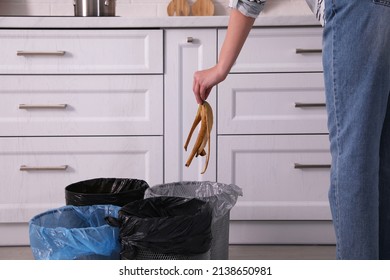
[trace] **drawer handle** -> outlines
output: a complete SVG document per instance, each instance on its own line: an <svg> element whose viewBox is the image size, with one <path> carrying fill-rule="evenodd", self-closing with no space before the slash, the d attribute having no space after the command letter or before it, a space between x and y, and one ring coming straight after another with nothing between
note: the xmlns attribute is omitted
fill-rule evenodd
<svg viewBox="0 0 390 280"><path fill-rule="evenodd" d="M17 56L64 56L66 53L66 51L49 51L45 52L31 51L17 51Z"/></svg>
<svg viewBox="0 0 390 280"><path fill-rule="evenodd" d="M67 170L68 166L69 165L53 166L31 166L21 165L20 167L20 171L63 171Z"/></svg>
<svg viewBox="0 0 390 280"><path fill-rule="evenodd" d="M326 107L326 104L324 103L307 103L295 102L295 107L298 108L303 108L320 107Z"/></svg>
<svg viewBox="0 0 390 280"><path fill-rule="evenodd" d="M19 109L66 109L68 105L66 104L19 104Z"/></svg>
<svg viewBox="0 0 390 280"><path fill-rule="evenodd" d="M187 43L193 43L194 42L194 38L192 37L187 37Z"/></svg>
<svg viewBox="0 0 390 280"><path fill-rule="evenodd" d="M65 109L67 108L67 104L19 104L19 109Z"/></svg>
<svg viewBox="0 0 390 280"><path fill-rule="evenodd" d="M297 169L316 169L316 168L320 169L327 168L331 168L331 165L329 164L306 164L294 163L294 168Z"/></svg>
<svg viewBox="0 0 390 280"><path fill-rule="evenodd" d="M322 49L304 49L298 48L295 50L296 54L320 54L322 53Z"/></svg>

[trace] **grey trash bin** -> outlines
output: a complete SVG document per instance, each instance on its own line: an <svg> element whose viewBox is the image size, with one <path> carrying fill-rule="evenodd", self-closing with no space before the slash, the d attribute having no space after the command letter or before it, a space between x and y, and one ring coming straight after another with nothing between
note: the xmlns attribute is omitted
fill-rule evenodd
<svg viewBox="0 0 390 280"><path fill-rule="evenodd" d="M225 260L229 259L229 231L230 211L236 203L239 196L243 195L241 188L233 184L226 184L207 181L200 182L192 181L185 181L181 182L175 182L166 184L156 185L150 188L145 191L145 198L161 196L167 196L191 198L197 198L210 203L212 210L212 219L211 230L213 238L211 243L210 256L210 260Z"/></svg>

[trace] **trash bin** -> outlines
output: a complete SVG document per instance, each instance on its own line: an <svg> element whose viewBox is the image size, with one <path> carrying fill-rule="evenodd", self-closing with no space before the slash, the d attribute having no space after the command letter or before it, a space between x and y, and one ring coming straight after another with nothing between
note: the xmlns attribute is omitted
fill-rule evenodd
<svg viewBox="0 0 390 280"><path fill-rule="evenodd" d="M133 202L126 205L120 209L119 216L116 220L120 229L121 255L121 259L150 260L189 260L210 259L210 250L212 237L211 232L211 227L212 213L208 203L199 199L189 198L163 197L155 197Z"/></svg>
<svg viewBox="0 0 390 280"><path fill-rule="evenodd" d="M34 258L38 260L92 260L101 259L105 260L114 259L120 259L120 254L119 229L108 224L106 221L107 217L117 218L120 207L112 205L95 205L93 206L66 206L55 209L49 210L32 218L29 223L29 232L30 244Z"/></svg>
<svg viewBox="0 0 390 280"><path fill-rule="evenodd" d="M182 182L176 182L152 186L145 191L145 198L163 196L197 198L209 202L212 209L213 216L211 230L213 238L210 251L211 256L209 257L213 260L225 260L229 259L229 231L230 211L236 203L239 196L243 195L241 188L233 184L226 184L207 181L199 182L186 181Z"/></svg>
<svg viewBox="0 0 390 280"><path fill-rule="evenodd" d="M145 181L137 179L119 178L97 178L88 180L77 182L67 186L65 189L66 204L79 206L86 205L100 205L107 204L121 206L133 201L144 198L144 192L149 186Z"/></svg>

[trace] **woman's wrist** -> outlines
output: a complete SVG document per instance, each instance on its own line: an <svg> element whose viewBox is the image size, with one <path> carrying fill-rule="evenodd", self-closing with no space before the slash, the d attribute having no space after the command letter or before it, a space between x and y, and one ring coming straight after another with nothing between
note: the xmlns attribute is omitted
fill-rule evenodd
<svg viewBox="0 0 390 280"><path fill-rule="evenodd" d="M218 62L215 67L216 67L216 71L218 76L218 80L221 82L226 79L230 71L230 67L226 66L221 62Z"/></svg>

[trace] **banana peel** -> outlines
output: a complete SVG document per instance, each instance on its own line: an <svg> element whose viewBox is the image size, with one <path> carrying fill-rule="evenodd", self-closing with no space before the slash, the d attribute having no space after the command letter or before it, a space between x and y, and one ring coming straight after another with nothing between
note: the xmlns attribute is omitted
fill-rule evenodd
<svg viewBox="0 0 390 280"><path fill-rule="evenodd" d="M213 124L213 112L211 107L208 102L204 101L204 103L199 105L197 112L184 146L185 151L187 151L188 146L194 132L196 128L200 122L200 127L198 135L194 145L190 154L185 164L186 167L189 167L194 157L202 156L206 156L206 160L204 168L201 174L205 173L207 169L210 157L210 137ZM207 153L205 150L207 144Z"/></svg>

